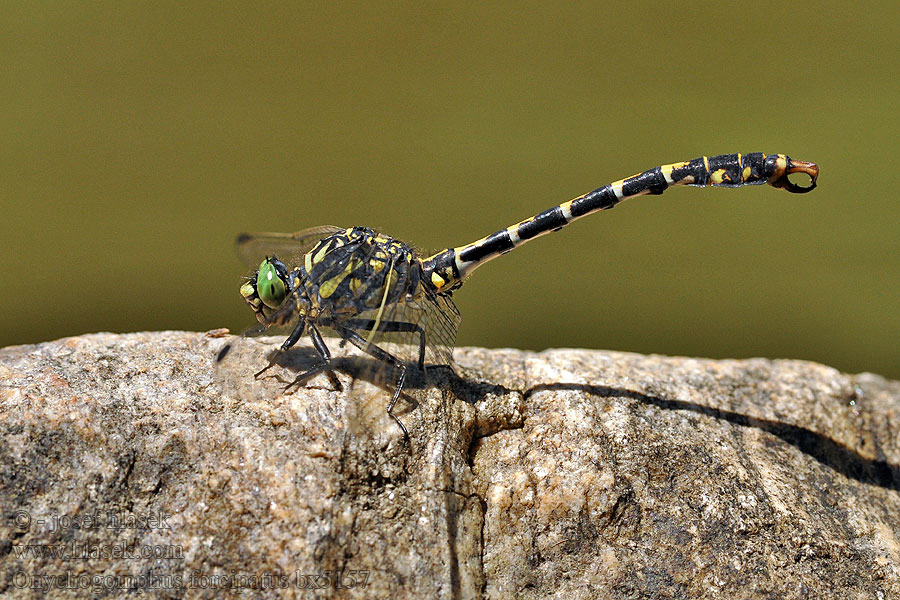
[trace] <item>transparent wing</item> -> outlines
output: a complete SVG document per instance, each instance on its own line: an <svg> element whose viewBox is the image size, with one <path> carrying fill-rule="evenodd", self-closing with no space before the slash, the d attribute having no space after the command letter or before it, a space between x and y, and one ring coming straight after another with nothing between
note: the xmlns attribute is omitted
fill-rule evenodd
<svg viewBox="0 0 900 600"><path fill-rule="evenodd" d="M460 320L459 311L449 296L439 296L420 284L410 283L408 270L392 287L407 292L383 307L361 310L348 325L370 343L378 346L405 362L418 364L424 352L424 364L439 365L451 365L457 330Z"/></svg>
<svg viewBox="0 0 900 600"><path fill-rule="evenodd" d="M437 296L428 304L428 325L427 332L429 343L432 347L436 364L453 365L452 354L456 343L456 339L461 317L458 309L450 296Z"/></svg>
<svg viewBox="0 0 900 600"><path fill-rule="evenodd" d="M362 312L356 321L378 321L377 328L354 328L362 337L406 363L407 372L401 400L395 408L395 414L412 429L415 418L411 408L423 400L431 379L417 368L424 338L424 365L452 365L452 353L460 318L459 313L451 299L439 296L397 302L388 307L379 322L375 310ZM386 409L397 384L398 371L389 365L359 352L353 362L353 382L347 402L347 412L350 431L358 438L369 438L377 431L396 431L396 426L387 414ZM413 326L399 331L395 330L406 325Z"/></svg>
<svg viewBox="0 0 900 600"><path fill-rule="evenodd" d="M252 233L241 233L236 240L236 252L243 262L250 268L257 268L263 259L274 255L290 266L294 264L320 240L344 229L336 226L319 226L292 233L276 233L272 232Z"/></svg>
<svg viewBox="0 0 900 600"><path fill-rule="evenodd" d="M240 334L229 338L219 350L215 358L215 378L230 391L245 399L250 398L257 383L253 375L262 370L277 353L279 347L291 330L294 323L284 326L267 329L259 324L253 325Z"/></svg>
<svg viewBox="0 0 900 600"><path fill-rule="evenodd" d="M420 362L425 366L451 365L453 348L460 319L459 312L450 298L436 295L408 279L409 271L404 274L394 270L401 279L391 286L406 292L382 307L362 310L343 323L371 345L389 353L406 365L406 378L400 401L395 407L394 414L411 426L414 421L412 407L423 400L431 378L417 368ZM399 371L388 363L379 360L364 352L355 352L355 358L352 362L352 383L347 404L350 431L357 437L369 437L377 430L396 432L397 428L387 414L386 409L398 383Z"/></svg>
<svg viewBox="0 0 900 600"><path fill-rule="evenodd" d="M450 298L434 295L396 302L386 309L375 332L372 328L356 328L362 336L408 363L418 363L424 336L424 365L452 365L452 355L460 319L459 312ZM378 321L376 309L360 314L360 320Z"/></svg>

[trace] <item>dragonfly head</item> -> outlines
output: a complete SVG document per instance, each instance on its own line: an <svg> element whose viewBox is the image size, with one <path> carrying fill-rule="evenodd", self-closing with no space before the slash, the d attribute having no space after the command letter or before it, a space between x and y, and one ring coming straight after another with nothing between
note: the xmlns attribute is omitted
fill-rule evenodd
<svg viewBox="0 0 900 600"><path fill-rule="evenodd" d="M290 288L287 267L274 256L263 260L257 273L255 287L255 291L262 303L271 308L278 308L282 303Z"/></svg>
<svg viewBox="0 0 900 600"><path fill-rule="evenodd" d="M262 323L273 310L280 307L291 290L290 280L288 270L282 261L273 256L271 258L267 257L263 260L257 272L246 282L240 288L241 295L256 313L258 320Z"/></svg>

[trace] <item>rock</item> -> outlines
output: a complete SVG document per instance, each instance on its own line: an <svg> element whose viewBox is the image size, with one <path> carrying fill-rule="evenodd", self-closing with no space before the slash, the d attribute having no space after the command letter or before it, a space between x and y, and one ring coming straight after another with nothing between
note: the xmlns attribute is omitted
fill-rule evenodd
<svg viewBox="0 0 900 600"><path fill-rule="evenodd" d="M293 351L257 381L252 374L266 364L276 339L245 340L217 368L215 357L233 338L216 333L157 332L124 335L98 334L0 350L0 591L10 597L118 595L139 590L156 597L416 597L717 598L900 597L900 384L869 374L850 376L814 363L755 359L720 361L579 350L532 352L457 348L457 372L439 368L412 377L395 412L410 431L408 440L384 411L392 389L372 377L370 368L333 344L338 377L319 375L295 391L282 390L296 372L315 363L309 347Z"/></svg>

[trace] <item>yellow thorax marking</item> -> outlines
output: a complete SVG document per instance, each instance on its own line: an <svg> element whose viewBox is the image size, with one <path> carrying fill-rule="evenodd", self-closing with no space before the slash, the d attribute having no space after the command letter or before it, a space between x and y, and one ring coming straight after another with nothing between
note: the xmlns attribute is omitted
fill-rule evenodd
<svg viewBox="0 0 900 600"><path fill-rule="evenodd" d="M369 259L369 265L373 273L378 273L384 268L385 264L384 260L386 260L388 255L383 255L379 258L385 259L383 260L373 259Z"/></svg>
<svg viewBox="0 0 900 600"><path fill-rule="evenodd" d="M339 274L319 285L319 295L323 298L328 298L334 293L339 285L345 279L355 270L360 266L360 261L356 260L350 260L343 271Z"/></svg>
<svg viewBox="0 0 900 600"><path fill-rule="evenodd" d="M371 345L379 327L381 322L386 304L392 284L391 280L394 273L394 264L397 257L392 257L389 268L389 270L385 277L384 289L384 293L375 319L375 323L366 340L367 347Z"/></svg>
<svg viewBox="0 0 900 600"><path fill-rule="evenodd" d="M326 254L330 249L330 244L324 244L312 259L312 264L318 264L323 259ZM311 270L312 266L308 269Z"/></svg>

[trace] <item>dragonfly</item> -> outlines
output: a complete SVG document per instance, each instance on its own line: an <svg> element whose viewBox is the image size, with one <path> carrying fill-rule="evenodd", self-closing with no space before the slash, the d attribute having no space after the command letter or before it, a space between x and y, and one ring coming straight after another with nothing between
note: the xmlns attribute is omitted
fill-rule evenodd
<svg viewBox="0 0 900 600"><path fill-rule="evenodd" d="M819 172L817 164L795 160L783 154L733 153L662 165L608 184L473 242L425 256L406 243L365 227L320 226L293 233L259 233L238 235L237 252L253 271L240 288L240 294L253 310L258 322L257 333L273 327L289 327L290 332L266 367L254 374L257 379L278 362L279 357L308 333L319 361L295 377L284 389L302 386L307 380L332 368L332 356L321 331L326 331L352 345L398 375L393 394L385 409L408 440L408 430L393 411L405 384L410 366L424 372L426 364L451 366L460 314L451 296L477 267L538 237L557 230L586 215L613 208L624 199L644 195L658 195L678 185L730 187L765 184L794 193L806 193L815 188ZM809 176L809 184L804 186L792 182L788 176L799 173ZM231 349L231 343L222 348L217 360L221 362Z"/></svg>

